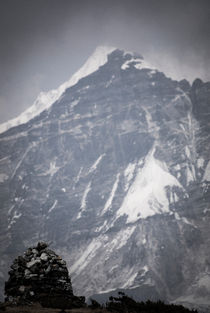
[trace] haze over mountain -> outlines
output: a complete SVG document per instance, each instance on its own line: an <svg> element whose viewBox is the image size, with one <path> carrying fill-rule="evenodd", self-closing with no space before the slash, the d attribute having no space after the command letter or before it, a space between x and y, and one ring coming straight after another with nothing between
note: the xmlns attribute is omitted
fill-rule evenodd
<svg viewBox="0 0 210 313"><path fill-rule="evenodd" d="M108 0L104 1L96 0L78 1L66 0L20 0L16 1L9 0L0 2L0 111L0 123L5 122L17 116L32 105L40 92L55 89L63 82L69 79L93 52L97 45L106 44L132 51L140 51L154 65L173 79L180 80L184 78L191 82L199 76L203 81L210 81L210 71L209 67L210 61L210 25L209 21L210 11L210 2L206 0L145 0Z"/></svg>
<svg viewBox="0 0 210 313"><path fill-rule="evenodd" d="M109 47L99 47L82 68L68 81L58 88L38 98L36 104L14 121L11 128L4 132L8 125L1 125L0 144L0 199L1 203L0 240L1 261L0 276L3 285L9 265L16 255L40 240L52 242L52 246L67 260L74 290L79 294L88 296L118 289L126 289L144 299L163 299L209 309L210 281L209 245L210 193L210 147L209 143L210 83L204 83L199 79L195 80L191 86L186 80L177 81L173 80L149 64L140 54Z"/></svg>

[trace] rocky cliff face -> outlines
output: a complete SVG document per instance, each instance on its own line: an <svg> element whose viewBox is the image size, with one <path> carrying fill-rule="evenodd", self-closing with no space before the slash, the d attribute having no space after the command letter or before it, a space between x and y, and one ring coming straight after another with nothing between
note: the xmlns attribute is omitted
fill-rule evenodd
<svg viewBox="0 0 210 313"><path fill-rule="evenodd" d="M190 86L186 80L179 82L172 80L146 63L140 55L114 50L109 53L101 64L64 91L62 95L46 110L26 123L12 128L0 135L1 233L0 238L1 264L1 280L5 280L8 263L17 253L38 240L49 240L57 250L68 262L74 290L80 294L89 295L119 288L132 289L136 288L147 297L155 295L159 298L200 305L209 305L210 285L210 252L209 247L210 199L210 146L209 142L210 124L210 84L197 80Z"/></svg>

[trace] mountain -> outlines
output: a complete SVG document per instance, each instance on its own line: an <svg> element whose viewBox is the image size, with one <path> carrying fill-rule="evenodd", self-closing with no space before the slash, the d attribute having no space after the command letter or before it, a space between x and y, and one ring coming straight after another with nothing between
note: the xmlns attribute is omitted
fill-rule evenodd
<svg viewBox="0 0 210 313"><path fill-rule="evenodd" d="M68 81L55 90L46 94L42 102L40 96L32 107L20 117L0 127L0 186L1 215L0 228L0 249L1 253L0 274L2 285L5 280L9 265L17 254L21 254L27 247L39 241L48 241L67 261L75 293L88 296L120 289L132 292L145 299L160 299L205 308L210 308L210 240L209 235L210 213L210 145L209 141L210 125L210 83L205 83L197 78L191 86L186 80L174 81L147 63L140 54L112 48L99 47L80 70Z"/></svg>
<svg viewBox="0 0 210 313"><path fill-rule="evenodd" d="M7 122L0 124L0 133L4 132L10 128L25 123L29 121L33 118L38 115L43 111L49 108L54 102L58 100L66 89L74 85L83 77L88 75L97 70L100 66L104 65L107 61L107 54L116 49L112 47L107 47L101 46L96 49L94 53L80 69L66 82L59 86L59 88L51 90L48 92L41 92L31 107L30 107L16 118L12 119Z"/></svg>

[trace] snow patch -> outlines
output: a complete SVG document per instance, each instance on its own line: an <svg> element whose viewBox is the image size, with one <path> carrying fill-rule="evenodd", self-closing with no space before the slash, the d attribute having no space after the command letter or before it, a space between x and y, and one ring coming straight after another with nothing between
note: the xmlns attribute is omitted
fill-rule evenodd
<svg viewBox="0 0 210 313"><path fill-rule="evenodd" d="M190 154L191 156L190 152L189 147L186 146L185 149L186 156L187 156L189 160L190 158Z"/></svg>
<svg viewBox="0 0 210 313"><path fill-rule="evenodd" d="M204 159L203 158L199 158L197 161L197 164L198 168L202 168L204 164Z"/></svg>
<svg viewBox="0 0 210 313"><path fill-rule="evenodd" d="M176 211L174 214L176 220L184 222L184 223L192 226L196 228L197 228L194 224L189 221L184 217L180 217L178 213Z"/></svg>
<svg viewBox="0 0 210 313"><path fill-rule="evenodd" d="M28 147L22 156L20 160L17 164L14 170L12 176L11 174L11 179L13 179L13 178L16 174L17 171L21 165L28 153L32 148L33 147L36 145L34 143Z"/></svg>
<svg viewBox="0 0 210 313"><path fill-rule="evenodd" d="M126 179L125 190L126 191L128 190L130 182L132 179L133 178L136 165L136 163L129 163L127 167L124 172L124 175Z"/></svg>
<svg viewBox="0 0 210 313"><path fill-rule="evenodd" d="M192 172L190 168L189 169L189 165L186 169L186 175L188 185L190 182L195 180Z"/></svg>
<svg viewBox="0 0 210 313"><path fill-rule="evenodd" d="M1 162L5 161L11 157L9 156L7 156L2 158L1 157L0 162Z"/></svg>
<svg viewBox="0 0 210 313"><path fill-rule="evenodd" d="M116 291L116 288L112 288L114 289L109 289L103 290L96 292L99 294L104 294L109 293L113 291Z"/></svg>
<svg viewBox="0 0 210 313"><path fill-rule="evenodd" d="M174 166L174 169L177 170L181 170L181 165L180 164L176 164L178 165Z"/></svg>
<svg viewBox="0 0 210 313"><path fill-rule="evenodd" d="M81 207L83 210L86 206L86 199L88 194L91 189L91 182L89 182L87 186L83 195L82 201L81 203Z"/></svg>
<svg viewBox="0 0 210 313"><path fill-rule="evenodd" d="M51 177L55 175L54 174L58 171L60 167L58 167L56 166L56 162L54 161L52 162L50 162L50 166L48 170L44 172L38 174L37 176L45 176L50 175Z"/></svg>
<svg viewBox="0 0 210 313"><path fill-rule="evenodd" d="M83 194L83 196L81 201L80 212L79 212L77 217L78 219L81 218L82 213L86 207L86 203L87 197L88 194L91 189L91 182L89 182Z"/></svg>
<svg viewBox="0 0 210 313"><path fill-rule="evenodd" d="M107 236L107 238L103 237L103 246L106 247L107 255L107 259L108 259L110 254L114 251L118 250L125 246L132 235L136 228L136 226L130 226L120 231L116 234L112 240Z"/></svg>
<svg viewBox="0 0 210 313"><path fill-rule="evenodd" d="M177 95L173 98L171 102L173 103L176 102L181 99L182 95L179 94Z"/></svg>
<svg viewBox="0 0 210 313"><path fill-rule="evenodd" d="M54 209L56 206L58 202L56 199L53 204L48 211L48 213L51 213Z"/></svg>
<svg viewBox="0 0 210 313"><path fill-rule="evenodd" d="M17 219L19 219L22 215L22 213L17 213L19 212L15 211L13 216L8 226L8 229L10 229L12 225L16 223Z"/></svg>
<svg viewBox="0 0 210 313"><path fill-rule="evenodd" d="M49 174L51 175L49 176L53 176L58 170L60 168L56 166L56 162L52 162L50 163L50 167L48 173Z"/></svg>
<svg viewBox="0 0 210 313"><path fill-rule="evenodd" d="M79 103L80 99L80 98L71 102L71 108L73 108Z"/></svg>
<svg viewBox="0 0 210 313"><path fill-rule="evenodd" d="M119 249L125 246L128 240L131 236L136 228L136 226L132 226L130 227L129 227L124 230L119 232L120 233L116 236L115 240L117 240L117 249Z"/></svg>
<svg viewBox="0 0 210 313"><path fill-rule="evenodd" d="M128 288L132 286L134 282L136 277L137 277L138 273L139 272L134 272L136 273L130 274L129 272L130 276L126 281L126 283L121 287L124 288ZM132 269L131 270L132 272Z"/></svg>
<svg viewBox="0 0 210 313"><path fill-rule="evenodd" d="M95 232L99 232L103 230L104 231L106 231L108 229L107 220L105 220L102 226L99 226L95 228Z"/></svg>
<svg viewBox="0 0 210 313"><path fill-rule="evenodd" d="M210 161L209 161L206 167L205 172L203 176L203 177L202 181L210 181Z"/></svg>
<svg viewBox="0 0 210 313"><path fill-rule="evenodd" d="M10 215L15 206L16 205L12 205L8 211L8 215Z"/></svg>
<svg viewBox="0 0 210 313"><path fill-rule="evenodd" d="M113 186L109 197L106 203L105 204L104 208L101 214L103 215L107 210L111 207L113 199L115 195L119 182L119 180L120 174L118 173L116 177L116 179Z"/></svg>
<svg viewBox="0 0 210 313"><path fill-rule="evenodd" d="M142 274L145 275L146 271L147 273L149 269L147 265L146 264L143 268L144 273Z"/></svg>
<svg viewBox="0 0 210 313"><path fill-rule="evenodd" d="M101 247L102 243L96 238L97 239L93 239L89 245L87 246L86 250L81 252L81 256L78 259L71 267L71 273L75 273L75 271L78 275L94 257L96 253L97 250Z"/></svg>
<svg viewBox="0 0 210 313"><path fill-rule="evenodd" d="M132 65L137 69L139 70L144 69L151 69L149 70L153 71L157 69L154 67L149 63L143 59L141 58L137 58L133 57L132 59L126 61L121 67L122 70L126 70L127 69Z"/></svg>
<svg viewBox="0 0 210 313"><path fill-rule="evenodd" d="M83 168L84 167L81 167L77 176L75 180L75 184L77 184L78 183L81 176L81 175Z"/></svg>
<svg viewBox="0 0 210 313"><path fill-rule="evenodd" d="M108 55L117 48L112 47L100 46L95 51L81 68L66 82L61 85L56 89L46 92L41 92L31 107L26 110L17 117L6 122L0 125L0 133L4 132L10 128L22 124L26 123L33 118L38 115L45 110L47 110L53 103L59 99L66 89L75 85L81 78L85 77L98 70L98 68L106 63L108 59Z"/></svg>
<svg viewBox="0 0 210 313"><path fill-rule="evenodd" d="M89 173L90 173L96 170L97 167L100 162L105 155L106 154L103 154L100 156L99 157L91 167L89 171Z"/></svg>
<svg viewBox="0 0 210 313"><path fill-rule="evenodd" d="M129 189L120 209L118 210L116 215L116 219L123 215L127 215L127 223L136 221L140 218L146 218L155 214L168 213L169 211L169 202L166 191L166 187L169 186L171 187L176 186L183 189L182 187L176 178L168 172L167 166L163 163L154 158L154 149L148 156L142 169L140 169L136 176L135 180Z"/></svg>

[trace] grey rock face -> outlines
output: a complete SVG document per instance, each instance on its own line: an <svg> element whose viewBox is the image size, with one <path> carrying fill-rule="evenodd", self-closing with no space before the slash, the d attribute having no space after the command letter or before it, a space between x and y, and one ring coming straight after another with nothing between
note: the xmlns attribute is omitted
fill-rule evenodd
<svg viewBox="0 0 210 313"><path fill-rule="evenodd" d="M77 84L66 90L60 99L47 110L26 124L11 129L0 135L1 207L1 270L2 281L4 281L7 265L17 253L38 239L46 239L53 242L53 246L63 255L69 264L74 290L86 296L119 288L138 290L150 298L152 293L163 299L194 304L209 305L210 286L209 240L210 206L210 151L209 136L210 84L197 80L191 87L187 81L173 81L162 73L146 65L141 57L116 50L108 56L108 61L95 72L81 79ZM27 263L36 261L29 258ZM50 271L51 263L45 270ZM44 256L39 255L41 263Z"/></svg>

